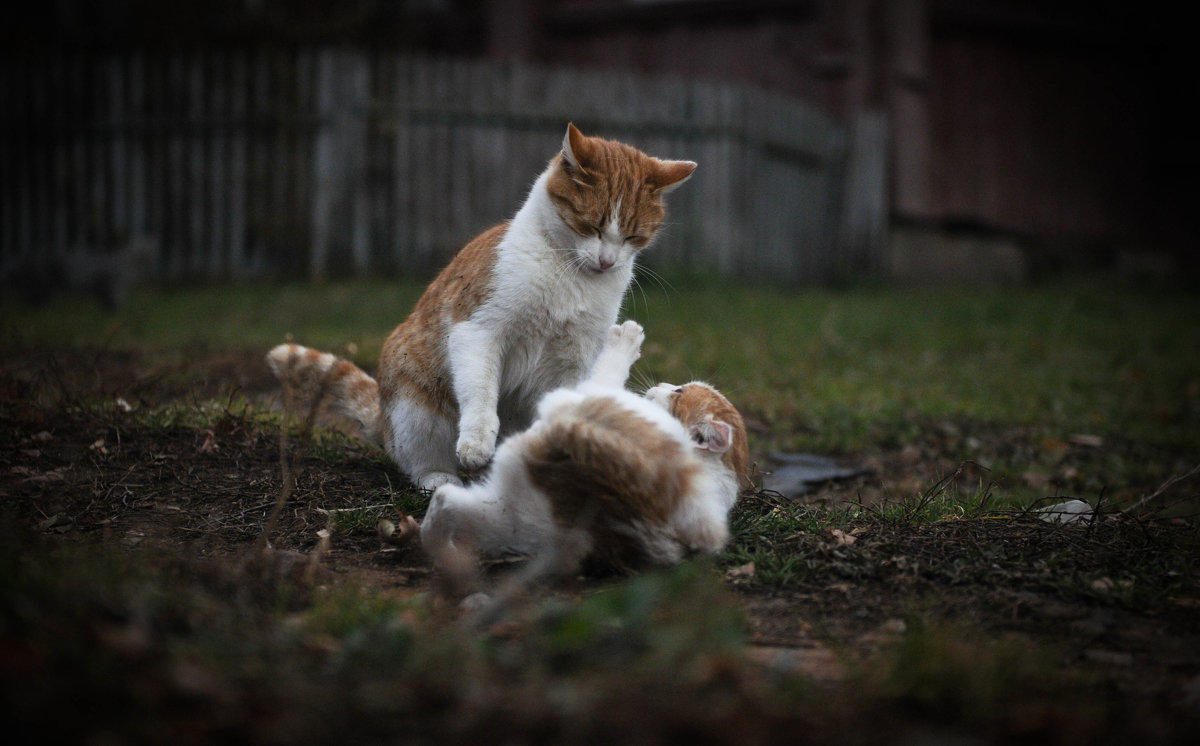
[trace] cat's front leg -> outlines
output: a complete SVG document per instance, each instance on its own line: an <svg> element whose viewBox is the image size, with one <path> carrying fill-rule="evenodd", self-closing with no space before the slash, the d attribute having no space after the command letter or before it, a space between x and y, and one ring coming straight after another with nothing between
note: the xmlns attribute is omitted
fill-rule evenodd
<svg viewBox="0 0 1200 746"><path fill-rule="evenodd" d="M632 366L640 357L641 346L645 337L643 327L634 320L628 320L621 324L612 326L607 333L605 345L595 363L587 380L592 384L618 388L624 388Z"/></svg>
<svg viewBox="0 0 1200 746"><path fill-rule="evenodd" d="M455 453L461 465L468 470L479 469L488 464L494 453L500 426L497 408L498 404L502 357L498 335L478 324L467 321L455 326L449 337L448 349L455 393L460 408L459 427Z"/></svg>

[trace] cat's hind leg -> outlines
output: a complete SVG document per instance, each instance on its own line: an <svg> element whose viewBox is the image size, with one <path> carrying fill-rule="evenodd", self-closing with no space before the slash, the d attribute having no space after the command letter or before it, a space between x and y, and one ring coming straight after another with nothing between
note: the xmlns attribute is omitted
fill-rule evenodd
<svg viewBox="0 0 1200 746"><path fill-rule="evenodd" d="M472 489L448 483L438 487L434 492L425 516L421 523L421 540L423 548L437 562L448 553L461 549L474 548L475 540L471 516L476 501L472 496Z"/></svg>
<svg viewBox="0 0 1200 746"><path fill-rule="evenodd" d="M454 422L418 402L399 396L390 405L386 413L389 434L388 445L390 453L397 464L420 488L432 491L446 484L461 485L455 453L456 428Z"/></svg>
<svg viewBox="0 0 1200 746"><path fill-rule="evenodd" d="M462 558L447 556L462 554L485 556L495 556L507 551L521 551L524 547L522 527L514 519L520 507L511 505L505 495L495 488L495 484L486 481L468 486L445 484L435 490L421 525L421 544L437 565Z"/></svg>
<svg viewBox="0 0 1200 746"><path fill-rule="evenodd" d="M437 564L439 552L449 547L473 552L483 556L498 556L507 553L537 555L555 535L554 523L546 497L529 481L524 461L525 443L531 436L528 431L506 441L501 446L485 480L468 486L447 484L435 490L422 525L422 542Z"/></svg>

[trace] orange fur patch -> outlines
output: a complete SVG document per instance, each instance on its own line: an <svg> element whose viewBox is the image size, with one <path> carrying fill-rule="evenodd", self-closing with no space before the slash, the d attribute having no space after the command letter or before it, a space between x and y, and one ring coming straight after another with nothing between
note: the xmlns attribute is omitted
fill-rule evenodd
<svg viewBox="0 0 1200 746"><path fill-rule="evenodd" d="M381 352L378 379L384 407L401 394L448 418L457 418L458 407L446 361L445 342L449 333L449 323L465 321L490 295L492 271L495 266L498 246L508 227L506 222L488 229L466 245L428 287L407 319L395 328L385 341Z"/></svg>
<svg viewBox="0 0 1200 746"><path fill-rule="evenodd" d="M694 165L677 162L664 162L623 143L592 137L585 137L572 127L570 137L572 149L580 167L576 169L559 154L551 163L555 166L546 188L564 220L578 235L590 237L602 232L615 216L622 233L633 247L641 248L648 244L660 228L665 215L661 189L691 175Z"/></svg>

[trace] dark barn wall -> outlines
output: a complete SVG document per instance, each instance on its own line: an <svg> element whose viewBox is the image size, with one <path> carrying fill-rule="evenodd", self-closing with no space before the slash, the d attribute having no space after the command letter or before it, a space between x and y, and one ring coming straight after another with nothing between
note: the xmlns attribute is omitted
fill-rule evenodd
<svg viewBox="0 0 1200 746"><path fill-rule="evenodd" d="M172 50L214 46L287 48L338 45L359 49L397 51L708 79L782 93L812 104L846 124L868 111L886 122L890 212L899 225L938 229L961 227L1004 234L1065 253L1107 257L1119 250L1170 250L1178 263L1197 269L1193 232L1187 218L1198 196L1195 174L1200 152L1184 109L1193 91L1190 27L1177 5L1160 0L844 0L181 0L169 4L148 0L70 1L0 10L0 40L11 57L33 47L104 48L155 47Z"/></svg>
<svg viewBox="0 0 1200 746"><path fill-rule="evenodd" d="M824 105L822 77L814 67L822 64L811 52L822 44L817 3L773 0L745 0L741 2L668 2L664 3L578 2L567 1L543 3L542 33L530 48L509 51L549 63L563 63L580 67L642 71L737 82L784 93Z"/></svg>
<svg viewBox="0 0 1200 746"><path fill-rule="evenodd" d="M930 45L929 101L932 139L928 215L948 221L966 220L1047 242L1132 248L1163 240L1151 210L1152 198L1150 135L1156 80L1145 64L1147 50L1138 42L1109 37L1098 31L1072 39L1024 29L949 24L934 28Z"/></svg>
<svg viewBox="0 0 1200 746"><path fill-rule="evenodd" d="M1184 216L1194 186L1180 176L1198 153L1168 102L1196 86L1187 81L1176 9L1161 3L998 0L886 0L627 3L619 0L509 0L535 9L525 17L541 17L543 33L504 53L543 62L713 78L765 87L815 103L842 119L864 110L882 109L890 127L891 210L897 222L920 226L998 232L1090 261L1124 250L1169 250L1184 264L1195 264Z"/></svg>

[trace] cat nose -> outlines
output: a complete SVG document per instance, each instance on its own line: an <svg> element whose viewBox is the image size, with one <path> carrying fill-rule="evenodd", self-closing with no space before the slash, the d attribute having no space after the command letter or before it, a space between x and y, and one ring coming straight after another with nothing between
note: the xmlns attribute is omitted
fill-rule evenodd
<svg viewBox="0 0 1200 746"><path fill-rule="evenodd" d="M601 271L609 270L614 264L614 260L608 258L602 257L598 259L598 264Z"/></svg>

